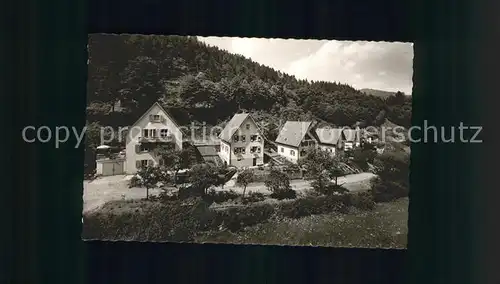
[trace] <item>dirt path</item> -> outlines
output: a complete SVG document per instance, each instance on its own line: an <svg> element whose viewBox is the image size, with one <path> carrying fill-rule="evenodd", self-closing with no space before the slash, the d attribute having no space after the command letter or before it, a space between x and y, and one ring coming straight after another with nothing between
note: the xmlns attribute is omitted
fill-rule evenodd
<svg viewBox="0 0 500 284"><path fill-rule="evenodd" d="M108 201L126 199L124 200L146 198L146 190L143 188L129 188L128 185L131 176L119 175L99 178L93 181L84 181L84 190L83 201L84 199L83 211L87 212L98 209ZM366 184L374 175L370 173L361 173L344 176L338 179L339 184L343 184L348 189L352 191L361 191L367 188ZM263 182L249 184L247 188L246 192L260 192L266 194L270 193L266 188ZM310 181L300 180L291 180L291 185L294 190L301 191L310 188ZM215 190L228 190L232 189L236 192L242 193L243 189L235 185L231 182L228 182L223 189L220 187ZM161 189L150 189L150 195L156 195L160 193Z"/></svg>
<svg viewBox="0 0 500 284"><path fill-rule="evenodd" d="M338 183L343 184L347 188L352 191L357 191L366 190L366 183L375 175L371 173L360 173L358 174L346 175L346 176L338 178ZM301 191L310 188L310 181L302 180L291 180L290 184L292 188L297 191ZM254 192L260 192L266 194L270 193L266 188L263 182L259 182L257 183L253 183L248 186L246 190L247 193L251 191ZM239 193L243 192L242 188L228 182L223 189L219 187L217 190L232 190Z"/></svg>

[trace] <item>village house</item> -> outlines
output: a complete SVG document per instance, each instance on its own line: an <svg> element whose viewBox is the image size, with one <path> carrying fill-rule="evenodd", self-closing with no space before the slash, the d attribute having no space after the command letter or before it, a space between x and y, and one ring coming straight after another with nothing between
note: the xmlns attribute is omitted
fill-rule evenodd
<svg viewBox="0 0 500 284"><path fill-rule="evenodd" d="M317 137L315 137L315 132L313 131L315 123L311 121L306 122L298 121L287 121L281 129L275 141L277 148L277 153L291 162L297 163L300 158L305 156L307 148L312 147L317 147L318 145Z"/></svg>
<svg viewBox="0 0 500 284"><path fill-rule="evenodd" d="M227 165L231 165L239 168L253 166L262 165L264 162L264 138L262 133L258 126L249 113L241 113L239 114L235 114L222 131L219 136L220 140L220 150L219 154L221 158Z"/></svg>
<svg viewBox="0 0 500 284"><path fill-rule="evenodd" d="M344 129L343 132L345 138L344 149L345 150L350 150L361 145L361 132L359 128L355 128L357 129Z"/></svg>
<svg viewBox="0 0 500 284"><path fill-rule="evenodd" d="M332 155L336 155L338 152L343 150L345 145L344 145L346 140L343 129L339 128L334 128L326 127L324 128L315 128L315 132L318 139L318 147L323 150L332 153Z"/></svg>
<svg viewBox="0 0 500 284"><path fill-rule="evenodd" d="M155 166L162 165L163 161L159 156L154 153L155 148L161 146L165 146L180 150L182 149L184 136L179 126L163 107L159 103L155 103L130 127L128 133L126 141L125 170L126 174L135 174L141 166Z"/></svg>

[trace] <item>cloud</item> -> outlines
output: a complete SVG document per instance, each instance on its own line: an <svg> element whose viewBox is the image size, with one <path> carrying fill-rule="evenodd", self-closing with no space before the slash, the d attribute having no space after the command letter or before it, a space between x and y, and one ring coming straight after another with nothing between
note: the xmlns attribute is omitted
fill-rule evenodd
<svg viewBox="0 0 500 284"><path fill-rule="evenodd" d="M409 43L377 42L349 41L305 40L279 39L245 38L211 37L199 37L200 40L210 45L214 45L233 53L242 55L254 61L297 77L297 78L318 81L326 81L346 83L356 88L370 88L391 91L399 90L409 94L412 88L413 60L413 44Z"/></svg>

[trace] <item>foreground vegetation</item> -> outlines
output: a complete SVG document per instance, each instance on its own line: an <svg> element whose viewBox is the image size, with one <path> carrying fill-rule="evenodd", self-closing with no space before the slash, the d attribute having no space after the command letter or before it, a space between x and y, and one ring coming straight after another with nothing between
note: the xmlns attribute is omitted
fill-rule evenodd
<svg viewBox="0 0 500 284"><path fill-rule="evenodd" d="M297 219L289 218L284 218L246 228L238 232L232 232L228 230L207 232L196 237L196 242L243 244L303 245L341 247L365 247L406 248L407 241L408 197L387 203L377 204L374 211L363 211L352 209L346 214L334 213L319 215L313 215Z"/></svg>

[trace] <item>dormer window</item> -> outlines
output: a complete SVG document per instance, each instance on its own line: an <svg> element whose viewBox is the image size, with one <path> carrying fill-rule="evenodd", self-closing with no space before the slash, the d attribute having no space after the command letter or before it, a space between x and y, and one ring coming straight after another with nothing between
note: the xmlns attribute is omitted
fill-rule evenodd
<svg viewBox="0 0 500 284"><path fill-rule="evenodd" d="M250 128L250 124L246 124L246 129L249 130Z"/></svg>

